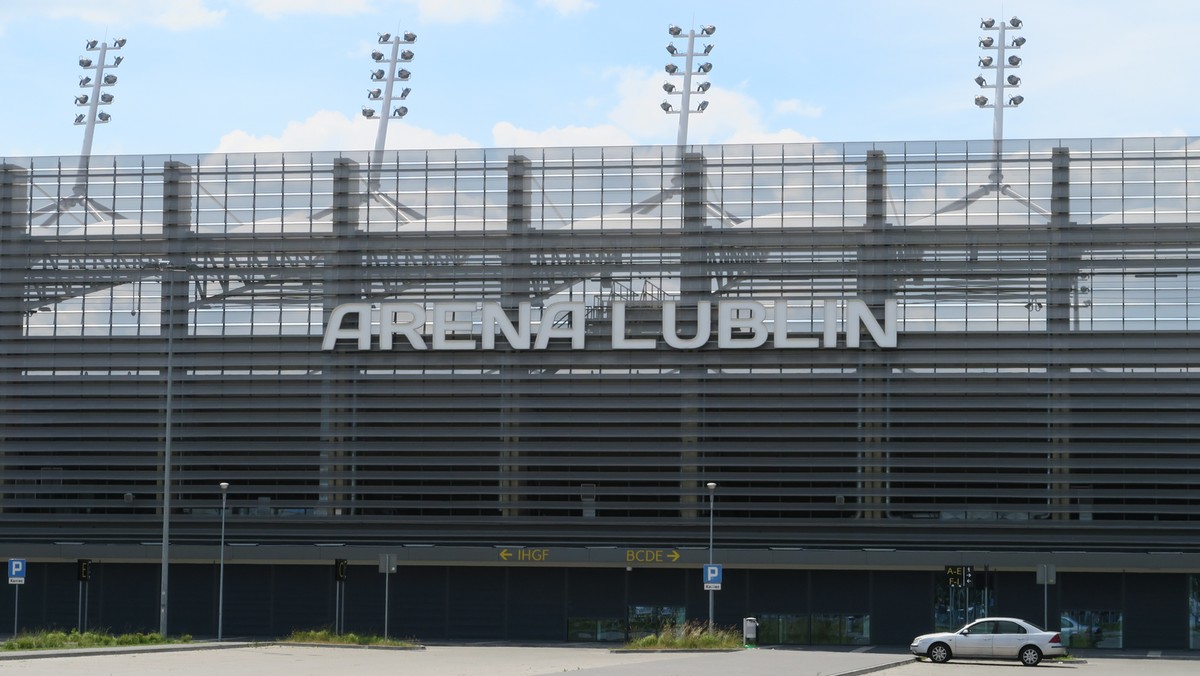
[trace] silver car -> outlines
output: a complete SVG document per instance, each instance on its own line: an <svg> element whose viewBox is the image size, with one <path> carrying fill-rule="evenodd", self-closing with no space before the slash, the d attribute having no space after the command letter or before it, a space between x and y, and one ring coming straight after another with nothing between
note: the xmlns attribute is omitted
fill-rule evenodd
<svg viewBox="0 0 1200 676"><path fill-rule="evenodd" d="M989 617L973 621L954 632L944 632L921 635L912 640L910 651L918 657L926 657L933 662L942 663L955 658L1017 659L1027 666L1036 666L1045 657L1063 656L1067 654L1058 632L1046 631L1037 626L1020 619L1003 617Z"/></svg>

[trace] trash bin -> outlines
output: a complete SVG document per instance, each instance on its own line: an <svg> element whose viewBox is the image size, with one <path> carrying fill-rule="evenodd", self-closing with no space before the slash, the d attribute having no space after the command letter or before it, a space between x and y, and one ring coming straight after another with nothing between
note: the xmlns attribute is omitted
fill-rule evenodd
<svg viewBox="0 0 1200 676"><path fill-rule="evenodd" d="M743 619L743 630L744 644L747 646L753 646L757 644L757 633L758 621L753 617L748 617Z"/></svg>

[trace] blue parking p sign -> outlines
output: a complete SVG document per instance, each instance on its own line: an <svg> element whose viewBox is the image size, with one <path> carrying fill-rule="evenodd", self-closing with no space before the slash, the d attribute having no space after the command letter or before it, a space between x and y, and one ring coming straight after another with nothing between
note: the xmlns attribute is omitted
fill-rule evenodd
<svg viewBox="0 0 1200 676"><path fill-rule="evenodd" d="M8 562L8 578L9 584L24 584L26 572L26 561L23 559L10 559Z"/></svg>
<svg viewBox="0 0 1200 676"><path fill-rule="evenodd" d="M722 581L723 572L721 564L706 564L703 569L704 590L720 590Z"/></svg>

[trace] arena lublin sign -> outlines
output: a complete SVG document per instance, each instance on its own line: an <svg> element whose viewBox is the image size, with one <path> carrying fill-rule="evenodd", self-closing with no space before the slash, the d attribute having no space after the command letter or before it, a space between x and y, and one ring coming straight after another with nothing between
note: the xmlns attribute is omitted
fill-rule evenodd
<svg viewBox="0 0 1200 676"><path fill-rule="evenodd" d="M519 303L515 319L497 302L454 302L427 303L348 303L335 307L325 328L322 350L333 350L340 340L354 341L358 350L380 349L447 350L494 350L500 335L512 350L546 350L551 340L569 341L572 349L581 350L586 348L588 309L584 302L558 302L542 307L540 322L533 322L531 303ZM716 344L721 349L754 349L768 344L777 349L838 348L838 317L842 318L845 347L859 348L864 331L878 348L895 348L897 343L896 300L885 300L882 324L864 301L854 299L811 301L776 299L771 305L751 300L728 300L715 302ZM613 302L603 320L611 325L611 349L654 350L661 342L670 348L683 350L703 348L712 338L713 310L711 301L697 301L684 329L687 335L680 336L677 302L662 302L660 317L644 319L645 306L630 309L624 301ZM820 328L799 336L788 332L789 324ZM626 319L630 310L639 313L636 322ZM632 336L629 327L637 327Z"/></svg>

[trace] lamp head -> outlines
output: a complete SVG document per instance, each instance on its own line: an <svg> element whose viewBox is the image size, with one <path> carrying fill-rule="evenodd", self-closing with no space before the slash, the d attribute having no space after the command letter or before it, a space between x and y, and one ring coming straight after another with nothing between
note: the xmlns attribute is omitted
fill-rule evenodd
<svg viewBox="0 0 1200 676"><path fill-rule="evenodd" d="M697 112L704 112L710 103L706 100L704 100L699 103L697 108Z"/></svg>
<svg viewBox="0 0 1200 676"><path fill-rule="evenodd" d="M371 54L371 58L376 62L381 62L384 57L384 54L378 50L373 50Z"/></svg>
<svg viewBox="0 0 1200 676"><path fill-rule="evenodd" d="M670 103L664 100L660 105L660 108L665 112L671 112L672 107Z"/></svg>
<svg viewBox="0 0 1200 676"><path fill-rule="evenodd" d="M707 25L702 28L701 33L705 36L710 36L714 34L716 29L714 25Z"/></svg>
<svg viewBox="0 0 1200 676"><path fill-rule="evenodd" d="M995 22L994 18L989 18L981 19L980 27L984 29L990 29L995 26Z"/></svg>
<svg viewBox="0 0 1200 676"><path fill-rule="evenodd" d="M679 37L682 32L681 28L671 23L668 28L669 34L674 37Z"/></svg>
<svg viewBox="0 0 1200 676"><path fill-rule="evenodd" d="M977 95L974 100L975 104L979 107L985 107L988 103L988 98L985 96Z"/></svg>
<svg viewBox="0 0 1200 676"><path fill-rule="evenodd" d="M230 484L227 482L221 482L220 481L219 486L222 491L226 491L229 487Z"/></svg>
<svg viewBox="0 0 1200 676"><path fill-rule="evenodd" d="M1018 48L1022 46L1026 43L1026 39L1023 37L1015 37L1011 43L1013 47L1018 47Z"/></svg>
<svg viewBox="0 0 1200 676"><path fill-rule="evenodd" d="M670 83L664 83L662 87L664 91L670 94L674 92L676 88L674 84Z"/></svg>
<svg viewBox="0 0 1200 676"><path fill-rule="evenodd" d="M979 46L985 48L989 48L993 46L994 42L993 38L989 36L979 39Z"/></svg>
<svg viewBox="0 0 1200 676"><path fill-rule="evenodd" d="M390 33L384 33L379 34L378 41L380 44L384 44L390 42L392 37Z"/></svg>
<svg viewBox="0 0 1200 676"><path fill-rule="evenodd" d="M1013 28L1019 28L1024 24L1018 17L1014 16L1009 20L1009 26Z"/></svg>

